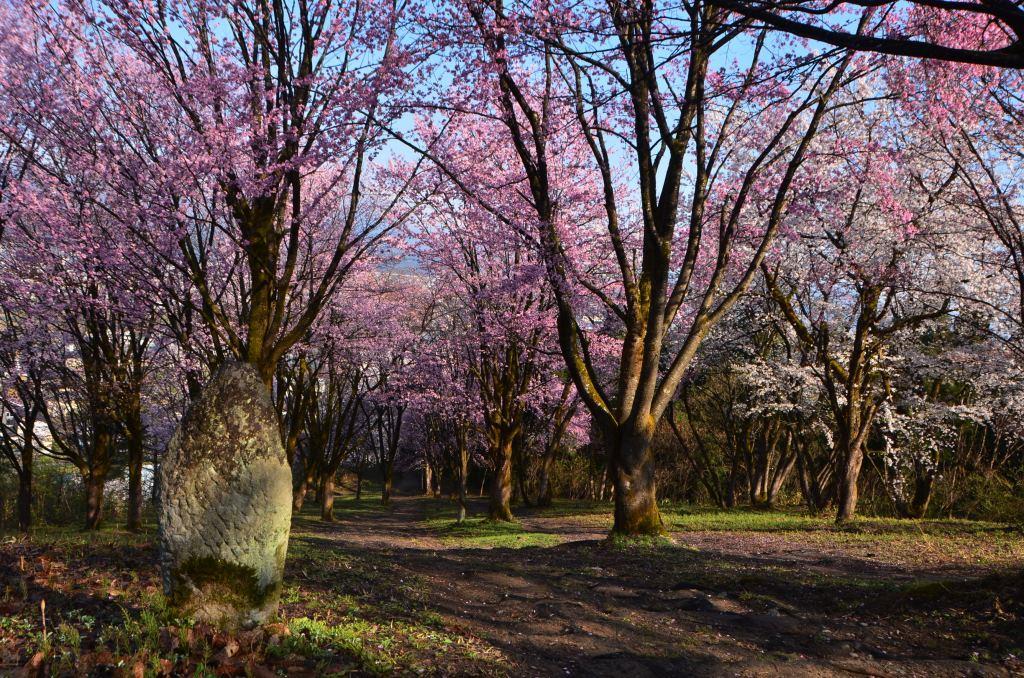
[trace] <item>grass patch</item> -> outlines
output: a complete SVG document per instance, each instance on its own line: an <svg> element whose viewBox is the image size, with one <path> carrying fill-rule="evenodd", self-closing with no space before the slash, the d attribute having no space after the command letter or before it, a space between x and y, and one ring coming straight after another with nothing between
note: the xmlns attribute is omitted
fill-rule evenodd
<svg viewBox="0 0 1024 678"><path fill-rule="evenodd" d="M379 493L369 493L364 491L363 496L357 500L354 495L336 495L333 507L335 520L341 521L385 514L393 512L393 505L383 505ZM302 526L311 521L320 521L321 507L312 495L303 504L302 509L298 512L293 513L293 526Z"/></svg>
<svg viewBox="0 0 1024 678"><path fill-rule="evenodd" d="M560 544L563 540L558 534L528 531L518 522L502 522L479 518L471 518L460 523L444 518L434 518L426 521L427 526L439 533L443 541L449 544L471 548L509 548L548 547Z"/></svg>
<svg viewBox="0 0 1024 678"><path fill-rule="evenodd" d="M408 672L425 663L430 664L453 650L472 655L475 660L483 660L478 670L493 662L496 669L500 656L470 639L441 631L431 626L399 621L376 623L350 616L337 623L303 617L290 620L288 627L290 634L270 653L282 657L295 654L319 661L319 668L326 674L348 675L354 671L378 675L390 675Z"/></svg>
<svg viewBox="0 0 1024 678"><path fill-rule="evenodd" d="M605 501L604 502L589 500L561 499L556 498L549 507L532 509L539 515L546 517L570 517L593 516L611 516L613 509L611 502Z"/></svg>
<svg viewBox="0 0 1024 678"><path fill-rule="evenodd" d="M612 532L609 536L607 540L608 545L614 549L623 550L657 550L667 548L674 548L676 545L671 538L666 535L626 535Z"/></svg>
<svg viewBox="0 0 1024 678"><path fill-rule="evenodd" d="M749 531L758 532L805 531L829 528L830 524L826 519L794 511L773 511L750 509L714 510L696 508L683 505L661 507L662 515L667 529L677 531Z"/></svg>
<svg viewBox="0 0 1024 678"><path fill-rule="evenodd" d="M730 510L702 509L684 506L671 506L662 509L666 526L670 531L691 532L770 533L786 541L799 541L804 545L844 551L846 555L907 565L951 564L995 566L1010 566L1024 559L1024 539L1019 531L1000 523L953 519L910 520L884 517L861 517L842 525L836 525L832 516L813 516L797 509L763 510L744 508Z"/></svg>

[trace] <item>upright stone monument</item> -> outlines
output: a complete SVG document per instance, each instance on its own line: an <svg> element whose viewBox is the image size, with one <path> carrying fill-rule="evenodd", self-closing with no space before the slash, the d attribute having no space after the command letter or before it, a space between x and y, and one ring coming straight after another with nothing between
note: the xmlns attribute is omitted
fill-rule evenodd
<svg viewBox="0 0 1024 678"><path fill-rule="evenodd" d="M186 615L227 628L251 627L267 621L277 609L290 528L292 490L291 473L279 433L277 415L268 389L253 366L232 361L223 365L190 408L171 439L159 471L159 540L163 587L171 605Z"/></svg>

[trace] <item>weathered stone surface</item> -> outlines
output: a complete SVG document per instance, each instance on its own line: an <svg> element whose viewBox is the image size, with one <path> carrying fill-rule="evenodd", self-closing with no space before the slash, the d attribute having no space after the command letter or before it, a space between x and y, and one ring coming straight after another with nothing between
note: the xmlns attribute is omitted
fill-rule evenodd
<svg viewBox="0 0 1024 678"><path fill-rule="evenodd" d="M291 473L279 434L277 418L268 388L262 383L254 367L239 363L226 363L189 409L171 440L160 468L159 536L164 590L172 605L194 618L228 627L249 627L266 621L277 609L291 519Z"/></svg>

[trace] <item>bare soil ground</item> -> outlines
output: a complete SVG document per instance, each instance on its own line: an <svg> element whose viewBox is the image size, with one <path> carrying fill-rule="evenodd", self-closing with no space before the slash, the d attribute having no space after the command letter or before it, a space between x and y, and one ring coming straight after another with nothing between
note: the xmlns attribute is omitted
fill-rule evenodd
<svg viewBox="0 0 1024 678"><path fill-rule="evenodd" d="M951 521L909 522L864 520L840 531L824 521L791 514L666 511L670 539L627 544L608 540L609 507L563 504L547 510L521 509L518 525L498 526L477 520L453 528L451 503L443 500L399 497L385 510L372 499L339 501L335 523L322 523L311 512L295 517L280 623L265 630L232 636L177 620L161 604L152 536L110 532L84 537L64 533L5 539L0 545L0 675L335 675L398 674L569 676L988 676L1024 675L1024 535L1005 526ZM41 635L40 600L47 600L48 636Z"/></svg>
<svg viewBox="0 0 1024 678"><path fill-rule="evenodd" d="M608 543L608 514L550 516L525 510L520 521L526 543L540 535L555 535L558 545L511 548L462 547L456 531L422 519L429 502L404 498L390 511L339 522L328 531L337 548L376 552L388 562L427 582L429 602L451 628L462 628L500 649L518 674L620 676L672 675L785 676L875 675L879 676L1024 675L1024 619L1020 543L1004 542L1004 559L991 555L978 565L975 552L997 547L1002 535L931 534L920 530L894 536L869 525L844 533L824 527L807 531L671 531L672 544L626 545Z"/></svg>

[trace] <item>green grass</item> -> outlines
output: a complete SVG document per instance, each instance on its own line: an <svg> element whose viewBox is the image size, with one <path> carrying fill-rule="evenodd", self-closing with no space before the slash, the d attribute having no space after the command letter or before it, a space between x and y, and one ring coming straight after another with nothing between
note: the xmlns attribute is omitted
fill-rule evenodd
<svg viewBox="0 0 1024 678"><path fill-rule="evenodd" d="M608 538L608 545L615 549L624 550L656 550L664 548L673 548L677 546L670 537L666 535L642 536L628 536L616 533L611 533Z"/></svg>
<svg viewBox="0 0 1024 678"><path fill-rule="evenodd" d="M793 511L771 511L748 509L718 510L694 508L682 505L662 507L662 515L667 529L674 531L752 531L756 532L805 531L830 528L831 522L824 518L811 516L805 513Z"/></svg>
<svg viewBox="0 0 1024 678"><path fill-rule="evenodd" d="M33 543L60 546L101 544L116 545L136 545L156 536L157 526L155 522L145 522L139 532L128 531L123 525L112 523L102 524L98 530L84 531L77 525L43 524L33 525L30 529L29 536ZM24 539L25 535L13 529L0 530L0 538L9 539Z"/></svg>
<svg viewBox="0 0 1024 678"><path fill-rule="evenodd" d="M876 537L887 535L925 535L946 536L1012 533L1003 523L955 519L912 520L884 517L859 517L844 526L837 526L832 515L812 515L799 508L760 509L745 507L723 509L662 502L660 508L666 528L671 531L800 532L826 531L831 533L864 534ZM611 527L613 508L610 503L579 500L556 500L551 508L529 510L531 516L555 518L559 517L572 518L575 522L590 525Z"/></svg>
<svg viewBox="0 0 1024 678"><path fill-rule="evenodd" d="M788 541L804 547L842 550L853 556L877 558L897 564L924 566L936 563L993 566L1007 566L1024 559L1024 539L1020 530L1001 523L953 519L910 520L887 517L861 517L837 527L832 515L812 515L801 509L789 507L772 510L743 507L729 510L663 502L660 507L666 530L683 538L686 533L699 532L744 533ZM526 515L539 520L550 519L559 523L608 533L613 521L611 503L562 500L545 509L519 509ZM617 543L611 545L626 548L655 547L659 544ZM433 509L432 515L441 516L447 514L440 509ZM551 532L557 532L557 526L552 526Z"/></svg>
<svg viewBox="0 0 1024 678"><path fill-rule="evenodd" d="M295 654L323 660L324 675L349 675L352 671L380 675L392 675L397 672L407 672L425 658L441 655L456 648L465 653L472 653L480 659L488 653L485 648L462 636L441 631L434 625L395 621L377 623L350 616L334 623L303 617L290 620L288 626L290 634L272 652L280 656ZM337 657L343 657L348 660L338 664Z"/></svg>
<svg viewBox="0 0 1024 678"><path fill-rule="evenodd" d="M530 509L539 515L550 517L611 516L613 509L612 503L607 501L603 502L591 500L565 499L556 498L548 508Z"/></svg>
<svg viewBox="0 0 1024 678"><path fill-rule="evenodd" d="M426 520L426 525L439 533L442 541L452 545L469 548L509 548L548 547L560 544L564 541L559 535L542 532L528 531L518 522L502 522L479 518L470 518L461 523L456 522L449 518L434 518Z"/></svg>
<svg viewBox="0 0 1024 678"><path fill-rule="evenodd" d="M797 510L781 510L771 511L750 509L716 510L706 510L678 507L664 511L666 522L671 522L671 529L708 531L807 532L825 531L853 535L867 535L875 538L887 536L911 536L932 535L936 536L977 535L1006 531L1004 525L980 521L960 520L911 520L881 517L859 517L843 525L836 525L831 516L813 516Z"/></svg>

